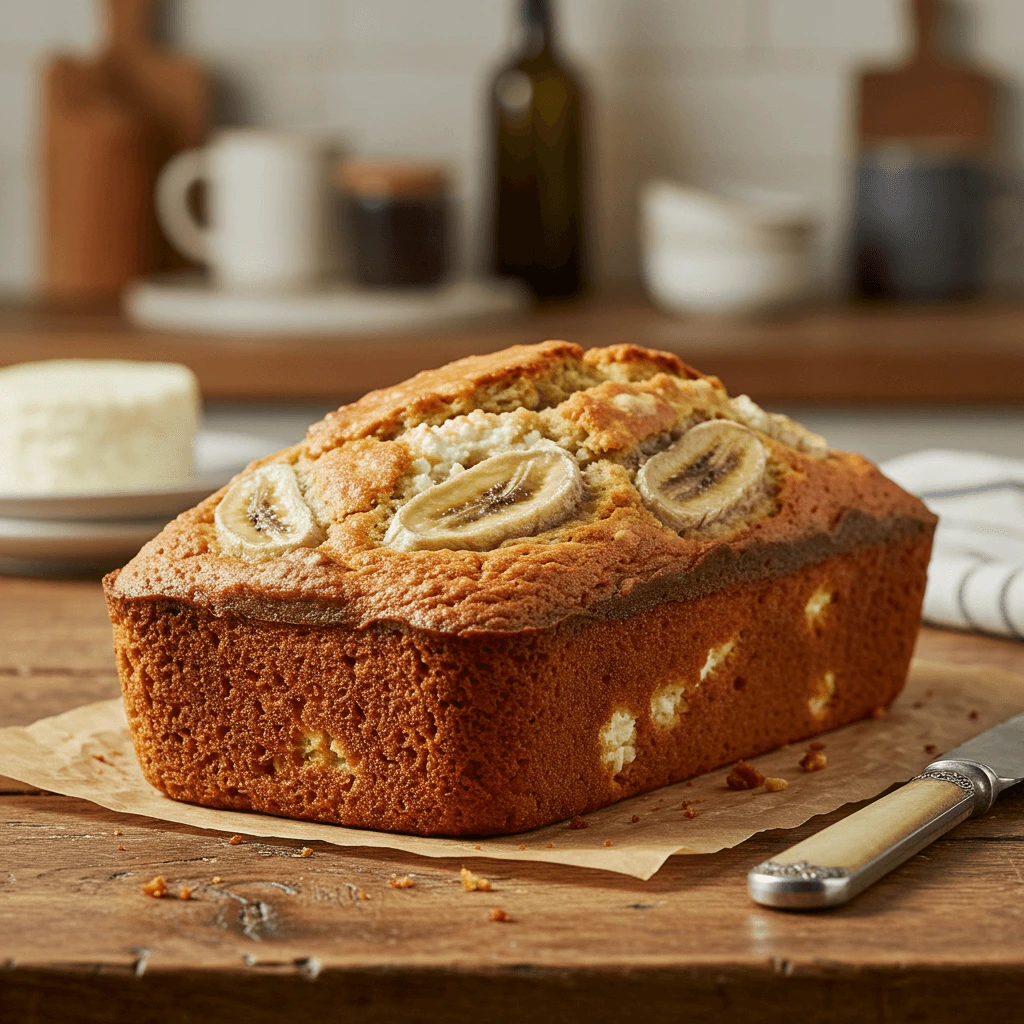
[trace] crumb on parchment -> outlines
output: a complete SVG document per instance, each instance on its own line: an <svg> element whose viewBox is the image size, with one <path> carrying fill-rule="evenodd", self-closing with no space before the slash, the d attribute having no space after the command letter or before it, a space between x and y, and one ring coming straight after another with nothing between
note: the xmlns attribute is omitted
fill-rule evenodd
<svg viewBox="0 0 1024 1024"><path fill-rule="evenodd" d="M812 747L804 755L800 762L800 767L806 772L812 772L821 770L825 768L827 764L827 757L821 749L816 750Z"/></svg>
<svg viewBox="0 0 1024 1024"><path fill-rule="evenodd" d="M489 912L489 920L493 922L506 922L509 920L509 916L505 910L499 907L493 907Z"/></svg>
<svg viewBox="0 0 1024 1024"><path fill-rule="evenodd" d="M736 790L744 790L755 789L761 786L764 782L765 777L757 768L741 760L734 767L725 781L729 789Z"/></svg>
<svg viewBox="0 0 1024 1024"><path fill-rule="evenodd" d="M479 891L492 891L492 885L488 879L476 875L466 867L462 867L460 873L463 889L468 892Z"/></svg>
<svg viewBox="0 0 1024 1024"><path fill-rule="evenodd" d="M166 879L162 876L156 876L150 881L141 886L143 892L148 896L155 898L163 898L167 892Z"/></svg>
<svg viewBox="0 0 1024 1024"><path fill-rule="evenodd" d="M779 792L788 788L789 784L786 779L774 777L769 777L765 779L764 788L769 792Z"/></svg>

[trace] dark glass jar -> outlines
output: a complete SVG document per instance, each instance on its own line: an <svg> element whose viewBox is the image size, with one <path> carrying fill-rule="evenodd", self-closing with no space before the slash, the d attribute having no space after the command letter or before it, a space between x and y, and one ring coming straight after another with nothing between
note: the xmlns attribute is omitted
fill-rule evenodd
<svg viewBox="0 0 1024 1024"><path fill-rule="evenodd" d="M448 204L446 177L442 168L431 165L369 163L352 161L344 164L340 172L340 182L346 214L354 280L363 286L382 288L423 287L437 284L444 276L448 266Z"/></svg>

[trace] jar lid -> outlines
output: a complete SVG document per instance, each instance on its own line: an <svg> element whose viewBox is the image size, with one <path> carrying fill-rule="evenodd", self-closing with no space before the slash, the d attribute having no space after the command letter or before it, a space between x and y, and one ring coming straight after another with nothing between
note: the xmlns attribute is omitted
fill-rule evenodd
<svg viewBox="0 0 1024 1024"><path fill-rule="evenodd" d="M446 174L442 165L426 164L345 161L338 171L338 182L343 190L354 195L381 197L386 196L433 196L444 192L446 187Z"/></svg>

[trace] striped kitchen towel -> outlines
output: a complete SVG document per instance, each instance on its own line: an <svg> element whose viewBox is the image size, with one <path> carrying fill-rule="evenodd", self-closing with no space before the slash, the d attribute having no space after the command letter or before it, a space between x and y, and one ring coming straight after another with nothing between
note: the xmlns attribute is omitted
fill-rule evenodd
<svg viewBox="0 0 1024 1024"><path fill-rule="evenodd" d="M975 453L947 450L929 450L894 458L880 468L904 488L919 496L939 517L924 604L924 619L933 624L1024 639L1024 461Z"/></svg>

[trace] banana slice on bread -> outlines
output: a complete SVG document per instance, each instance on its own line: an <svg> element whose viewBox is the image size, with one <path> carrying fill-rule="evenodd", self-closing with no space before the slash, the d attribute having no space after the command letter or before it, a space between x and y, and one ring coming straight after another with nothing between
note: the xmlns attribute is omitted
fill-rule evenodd
<svg viewBox="0 0 1024 1024"><path fill-rule="evenodd" d="M727 420L710 420L688 430L672 447L650 458L637 472L636 483L645 504L664 524L680 532L687 532L706 527L749 506L762 490L767 467L767 454L764 446L751 429Z"/></svg>
<svg viewBox="0 0 1024 1024"><path fill-rule="evenodd" d="M236 481L229 489L215 510L215 527L218 540L224 553L253 562L269 561L299 547L313 547L323 542L325 535L314 519L302 496L293 467L284 463L273 463L261 467Z"/></svg>
<svg viewBox="0 0 1024 1024"><path fill-rule="evenodd" d="M583 483L576 461L567 453L554 448L503 453L494 456L444 482L431 487L417 495L399 509L385 534L384 545L400 551L455 549L483 551L493 549L506 540L536 534L557 525L571 515L582 497Z"/></svg>

